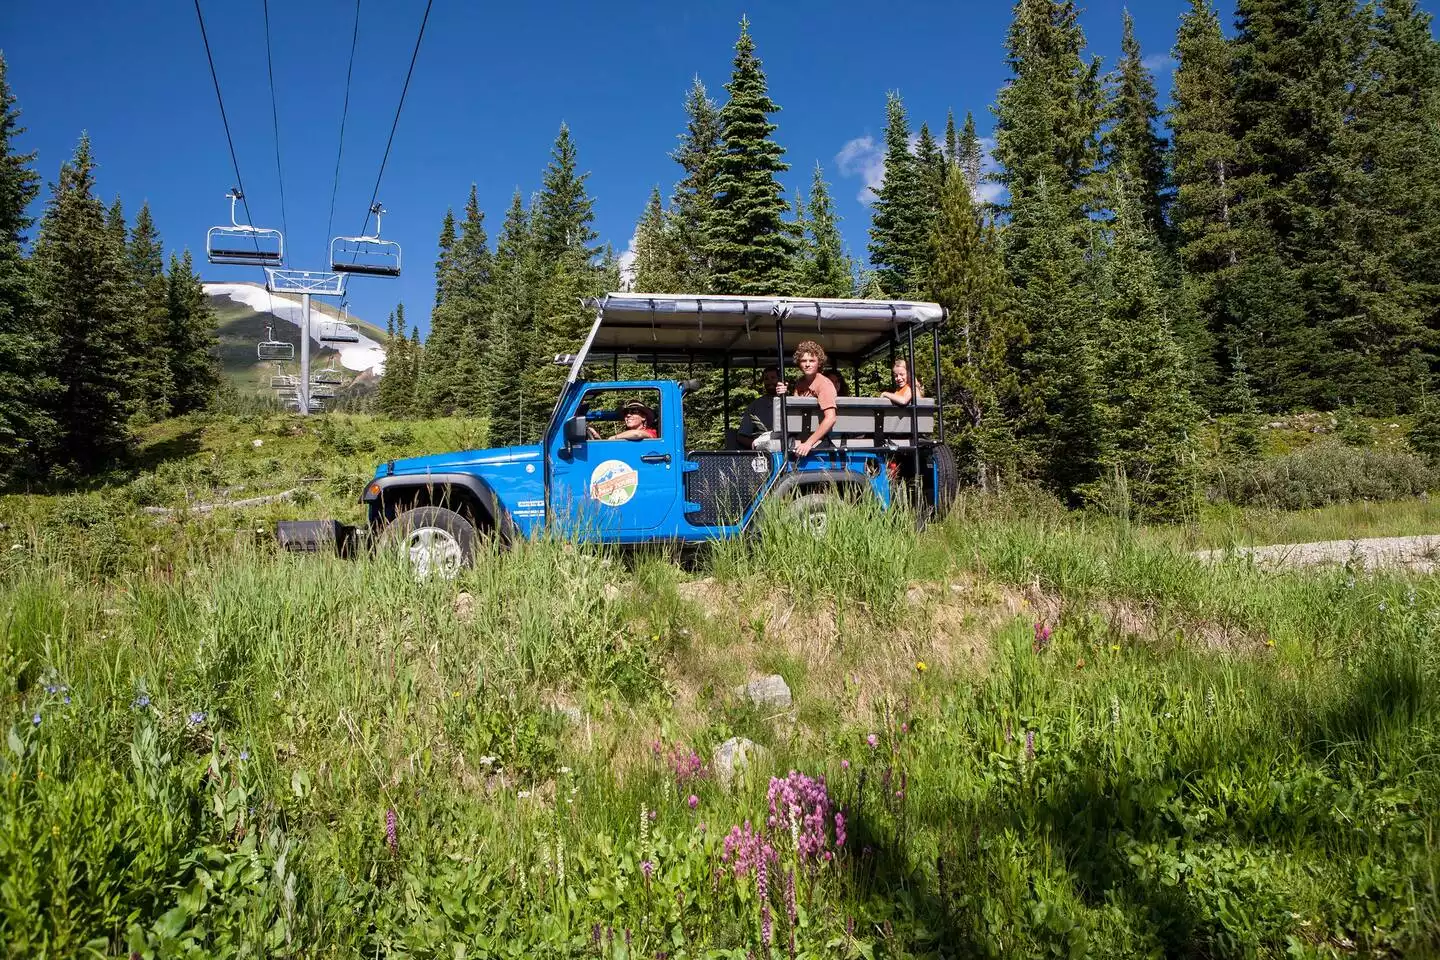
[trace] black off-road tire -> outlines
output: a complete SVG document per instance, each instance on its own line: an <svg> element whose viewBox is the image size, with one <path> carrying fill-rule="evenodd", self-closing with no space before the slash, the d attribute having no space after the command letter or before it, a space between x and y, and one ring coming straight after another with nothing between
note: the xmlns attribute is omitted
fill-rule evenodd
<svg viewBox="0 0 1440 960"><path fill-rule="evenodd" d="M446 579L453 579L461 568L470 566L474 560L478 533L473 523L461 514L443 507L420 506L399 514L380 532L379 551L399 555L409 563L418 580L437 574Z"/></svg>

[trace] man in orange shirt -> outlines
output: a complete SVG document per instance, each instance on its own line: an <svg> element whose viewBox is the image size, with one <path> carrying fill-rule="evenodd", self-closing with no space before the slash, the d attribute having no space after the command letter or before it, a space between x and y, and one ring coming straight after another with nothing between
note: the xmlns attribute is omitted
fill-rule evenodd
<svg viewBox="0 0 1440 960"><path fill-rule="evenodd" d="M822 373L826 359L825 350L816 342L806 340L799 345L793 355L793 359L799 367L802 375L794 384L794 395L798 397L813 397L817 399L822 419L808 439L795 444L796 457L805 457L824 439L836 422L837 416L837 393L834 383ZM788 390L784 382L777 386L777 393L783 394Z"/></svg>

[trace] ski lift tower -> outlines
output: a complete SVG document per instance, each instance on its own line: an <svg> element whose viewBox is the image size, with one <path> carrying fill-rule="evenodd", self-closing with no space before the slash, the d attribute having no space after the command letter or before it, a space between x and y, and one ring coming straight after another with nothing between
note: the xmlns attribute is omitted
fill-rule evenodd
<svg viewBox="0 0 1440 960"><path fill-rule="evenodd" d="M345 275L337 272L309 271L266 267L267 291L279 294L299 294L302 302L300 368L297 385L298 395L295 401L299 413L306 415L312 412L310 382L311 296L343 297L345 292Z"/></svg>

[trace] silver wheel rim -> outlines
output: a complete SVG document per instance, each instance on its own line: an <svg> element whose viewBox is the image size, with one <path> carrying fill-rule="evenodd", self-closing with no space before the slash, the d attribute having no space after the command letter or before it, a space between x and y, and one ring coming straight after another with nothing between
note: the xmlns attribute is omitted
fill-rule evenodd
<svg viewBox="0 0 1440 960"><path fill-rule="evenodd" d="M823 538L828 528L828 510L821 508L807 513L804 518L804 525L811 535L816 538Z"/></svg>
<svg viewBox="0 0 1440 960"><path fill-rule="evenodd" d="M442 528L426 526L413 529L403 541L412 568L417 579L423 579L435 574L448 580L454 578L462 565L463 553L456 537Z"/></svg>

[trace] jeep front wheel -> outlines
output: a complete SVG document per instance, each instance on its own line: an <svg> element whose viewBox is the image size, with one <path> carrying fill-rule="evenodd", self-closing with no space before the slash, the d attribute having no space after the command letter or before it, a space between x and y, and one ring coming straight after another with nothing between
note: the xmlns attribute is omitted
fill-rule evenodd
<svg viewBox="0 0 1440 960"><path fill-rule="evenodd" d="M417 579L425 579L435 574L447 580L454 578L462 567L472 564L475 549L476 529L470 521L455 511L435 506L422 506L400 513L381 533L381 547L409 564Z"/></svg>

